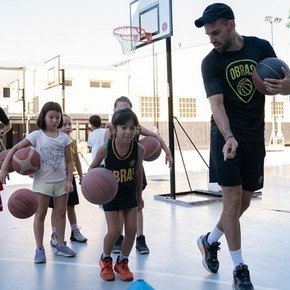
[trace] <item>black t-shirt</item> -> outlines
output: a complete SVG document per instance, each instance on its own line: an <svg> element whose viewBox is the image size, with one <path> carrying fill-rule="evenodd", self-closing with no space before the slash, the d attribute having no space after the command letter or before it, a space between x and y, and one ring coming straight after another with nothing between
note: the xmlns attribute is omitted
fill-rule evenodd
<svg viewBox="0 0 290 290"><path fill-rule="evenodd" d="M10 120L9 119L2 108L0 106L0 121L5 125L9 124Z"/></svg>
<svg viewBox="0 0 290 290"><path fill-rule="evenodd" d="M252 72L257 63L268 57L276 57L274 50L268 41L260 39L256 37L244 37L244 44L241 50L237 51L228 51L221 53L214 49L205 57L202 63L202 74L207 97L218 94L223 94L224 98L224 104L227 115L229 119L231 130L238 141L253 142L257 142L264 141L264 112L265 96L255 89L252 80Z"/></svg>

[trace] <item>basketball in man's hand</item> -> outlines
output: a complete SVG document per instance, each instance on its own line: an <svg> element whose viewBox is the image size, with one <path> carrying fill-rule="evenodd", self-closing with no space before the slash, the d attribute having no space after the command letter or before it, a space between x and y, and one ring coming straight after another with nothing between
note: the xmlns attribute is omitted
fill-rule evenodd
<svg viewBox="0 0 290 290"><path fill-rule="evenodd" d="M117 192L118 188L118 183L116 177L112 171L105 168L100 167L92 169L83 177L81 185L81 189L84 197L90 202L94 204L98 204L100 205L105 204L111 201L115 196Z"/></svg>
<svg viewBox="0 0 290 290"><path fill-rule="evenodd" d="M285 74L282 69L283 66L286 70L290 70L289 69L286 63L280 59L274 57L270 57L263 60L257 64L252 74L252 78L255 88L260 92L267 95L271 95L272 93L266 90L264 83L264 79L266 78L273 79L281 79L285 78Z"/></svg>
<svg viewBox="0 0 290 290"><path fill-rule="evenodd" d="M12 161L12 166L14 170L20 174L25 175L33 174L34 173L39 169L40 165L40 156L37 151L30 147L25 147L27 148L22 148L16 151L13 156Z"/></svg>

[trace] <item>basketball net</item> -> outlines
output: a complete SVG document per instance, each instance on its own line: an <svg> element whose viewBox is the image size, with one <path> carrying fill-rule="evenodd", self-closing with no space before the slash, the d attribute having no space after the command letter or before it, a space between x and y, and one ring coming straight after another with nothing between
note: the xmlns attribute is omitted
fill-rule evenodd
<svg viewBox="0 0 290 290"><path fill-rule="evenodd" d="M137 27L133 26L121 26L123 27L118 27L113 30L113 33L121 45L122 47L123 54L128 55L134 54L137 44L141 42L151 42L152 40L152 34L147 32L142 28Z"/></svg>

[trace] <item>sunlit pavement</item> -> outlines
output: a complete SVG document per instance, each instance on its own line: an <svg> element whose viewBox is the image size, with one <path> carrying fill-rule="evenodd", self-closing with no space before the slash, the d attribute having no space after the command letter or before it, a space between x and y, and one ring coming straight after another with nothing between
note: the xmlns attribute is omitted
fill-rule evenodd
<svg viewBox="0 0 290 290"><path fill-rule="evenodd" d="M133 247L130 257L130 267L135 276L135 281L142 278L156 289L165 290L186 289L218 290L231 289L232 273L232 264L224 236L221 240L221 249L219 253L220 267L218 274L210 274L202 266L200 253L196 246L196 240L200 235L210 231L219 217L222 206L222 202L208 203L197 206L184 206L173 203L156 200L156 195L170 193L170 171L164 163L164 155L154 162L143 162L149 185L143 194L145 202L144 216L145 236L151 253L146 256L140 256ZM69 242L70 229L66 229L68 244L79 254L74 258L66 258L55 256L55 249L50 246L50 209L46 218L45 241L47 264L35 265L33 261L35 244L32 227L33 218L23 220L17 219L9 213L6 203L11 193L22 187L31 188L32 178L13 173L1 194L4 205L4 211L0 213L0 274L1 288L6 290L70 289L125 290L133 283L121 282L118 276L114 282L104 282L99 276L98 260L102 251L103 237L106 231L106 224L101 207L90 204L80 195L80 205L76 207L78 223L81 227L81 231L88 239L87 245ZM256 289L289 289L287 282L288 269L290 230L289 216L290 210L290 150L286 147L284 151L267 152L265 163L265 186L260 197L253 199L251 206L241 220L243 243L243 254L251 272L252 281ZM190 182L189 186L179 152L175 152L175 162L176 192L187 192L191 189L208 189L207 178L208 172L207 167L196 151L184 151L183 155ZM90 155L86 153L82 162L85 173L90 161ZM208 150L199 151L207 162L208 158ZM187 194L188 201L195 200L194 194Z"/></svg>

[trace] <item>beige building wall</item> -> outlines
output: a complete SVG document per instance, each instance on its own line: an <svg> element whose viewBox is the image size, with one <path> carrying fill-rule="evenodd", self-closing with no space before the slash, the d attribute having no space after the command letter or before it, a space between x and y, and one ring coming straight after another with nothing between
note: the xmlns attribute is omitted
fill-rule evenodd
<svg viewBox="0 0 290 290"><path fill-rule="evenodd" d="M45 65L39 64L23 64L19 65L0 64L0 103L11 118L13 124L19 124L19 131L16 140L30 131L34 129L33 125L41 107L48 101L56 101L63 105L67 114L72 115L76 125L76 137L84 142L87 137L87 127L89 115L100 114L105 122L109 119L113 112L113 105L116 98L123 95L129 96L133 104L133 109L139 117L141 123L146 125L149 129L154 130L157 122L160 133L168 143L168 91L167 78L166 55L163 53L140 58L131 58L110 67L92 67L77 65L63 65L67 86L60 85L47 89ZM205 52L200 49L195 49L193 54L192 50L174 51L172 55L172 64L174 117L176 117L191 138L195 145L201 148L208 147L209 141L209 133L210 107L204 91L202 79L199 71L201 55ZM290 113L289 96L276 96L276 102L283 103L283 116L278 118L284 135L286 144L290 144ZM143 117L141 102L142 97L159 98L159 115L157 120L153 117ZM195 116L185 118L181 116L179 98L195 99ZM273 96L266 96L266 105L265 109L266 121L266 144L269 140L272 128L271 104L273 100ZM19 80L19 93L17 99L4 97L3 93L4 87L9 87L15 80ZM182 148L192 148L191 140L186 137L179 125L175 122L176 127ZM98 81L110 83L110 87L91 87L91 81ZM19 70L13 70L2 69L7 68L23 67ZM23 87L25 91L23 102Z"/></svg>

